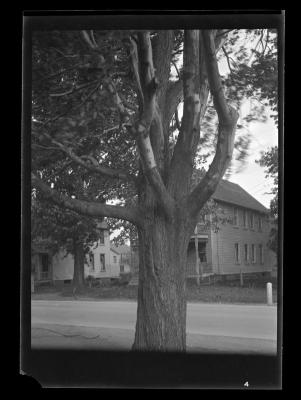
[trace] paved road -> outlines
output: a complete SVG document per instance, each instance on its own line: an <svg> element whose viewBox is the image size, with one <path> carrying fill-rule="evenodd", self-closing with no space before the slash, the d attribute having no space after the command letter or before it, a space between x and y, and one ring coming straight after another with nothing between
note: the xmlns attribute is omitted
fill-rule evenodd
<svg viewBox="0 0 301 400"><path fill-rule="evenodd" d="M133 340L137 306L136 302L126 301L32 301L32 345L41 347L62 346L89 346L93 344L97 347L101 340L83 340L96 334L101 337L103 346L110 345L125 348L129 348ZM221 304L189 303L187 307L187 346L193 351L226 351L272 353L276 353L277 313L276 306L254 305L237 305ZM74 336L74 331L79 336Z"/></svg>

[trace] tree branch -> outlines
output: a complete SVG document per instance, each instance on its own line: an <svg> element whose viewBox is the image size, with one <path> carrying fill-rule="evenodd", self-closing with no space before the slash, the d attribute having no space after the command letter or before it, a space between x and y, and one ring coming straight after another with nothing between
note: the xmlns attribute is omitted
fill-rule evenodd
<svg viewBox="0 0 301 400"><path fill-rule="evenodd" d="M155 76L153 62L151 41L149 32L138 32L138 39L139 73L139 79L143 93L143 109L135 128L132 129L137 138L137 143L144 171L145 174L160 204L168 217L171 217L174 207L174 201L167 191L157 166L150 138L150 127L154 119L156 112L156 91L158 84Z"/></svg>
<svg viewBox="0 0 301 400"><path fill-rule="evenodd" d="M204 31L202 33L204 41L205 59L210 88L213 98L214 105L218 115L219 122L218 133L218 137L215 156L205 176L190 194L187 200L187 206L192 217L196 216L206 202L214 192L219 182L223 176L231 160L233 151L236 126L238 118L238 112L227 104L224 94L219 73L214 42L214 38L212 32Z"/></svg>
<svg viewBox="0 0 301 400"><path fill-rule="evenodd" d="M70 159L79 165L83 167L89 171L103 175L113 178L133 181L137 186L137 180L136 176L129 173L123 170L119 169L113 169L103 166L98 163L96 159L91 156L85 156L85 155L81 157L76 155L72 150L61 143L51 138L52 137L44 132L44 136L48 138L52 144L56 145L57 147L50 146L46 147L45 145L41 147L45 149L59 150L63 151ZM90 160L91 164L84 161L85 158ZM40 147L42 145L34 145Z"/></svg>
<svg viewBox="0 0 301 400"><path fill-rule="evenodd" d="M128 221L138 226L141 226L142 217L141 213L138 208L134 207L127 206L127 207L122 206L108 205L101 203L85 201L70 198L70 197L63 195L56 191L57 190L52 189L39 178L35 174L31 174L32 181L32 185L37 188L41 190L45 197L52 201L56 204L62 207L67 209L72 210L80 214L95 217L107 217L120 219Z"/></svg>
<svg viewBox="0 0 301 400"><path fill-rule="evenodd" d="M232 113L226 101L224 94L216 57L216 52L213 34L211 31L204 30L202 33L204 41L205 55L206 66L209 83L210 87L210 91L213 97L214 106L217 112L220 124L231 124L233 119Z"/></svg>
<svg viewBox="0 0 301 400"><path fill-rule="evenodd" d="M194 158L200 134L200 119L201 113L200 82L199 41L199 30L186 30L184 34L184 48L183 71L183 84L184 106L181 127L172 157L168 182L168 189L177 197L187 194L190 188L190 179L192 172Z"/></svg>

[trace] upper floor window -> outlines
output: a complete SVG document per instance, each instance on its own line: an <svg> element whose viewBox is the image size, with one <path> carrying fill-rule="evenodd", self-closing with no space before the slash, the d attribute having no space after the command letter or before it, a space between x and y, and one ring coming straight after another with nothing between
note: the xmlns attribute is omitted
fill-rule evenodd
<svg viewBox="0 0 301 400"><path fill-rule="evenodd" d="M250 212L249 219L250 228L253 229L254 227L254 216L253 212Z"/></svg>
<svg viewBox="0 0 301 400"><path fill-rule="evenodd" d="M243 210L243 226L246 227L247 227L247 211L245 210Z"/></svg>
<svg viewBox="0 0 301 400"><path fill-rule="evenodd" d="M99 235L99 240L100 244L104 244L104 230L100 230Z"/></svg>
<svg viewBox="0 0 301 400"><path fill-rule="evenodd" d="M237 226L238 226L238 208L234 207L233 222L234 225Z"/></svg>
<svg viewBox="0 0 301 400"><path fill-rule="evenodd" d="M264 262L263 246L261 243L259 246L259 260L262 265Z"/></svg>
<svg viewBox="0 0 301 400"><path fill-rule="evenodd" d="M117 263L117 256L113 256L113 262L116 263Z"/></svg>
<svg viewBox="0 0 301 400"><path fill-rule="evenodd" d="M240 262L240 254L239 243L235 243L234 247L235 253L235 262L238 263Z"/></svg>
<svg viewBox="0 0 301 400"><path fill-rule="evenodd" d="M261 231L262 231L262 218L259 214L258 219L258 230Z"/></svg>
<svg viewBox="0 0 301 400"><path fill-rule="evenodd" d="M244 247L244 261L247 263L249 260L249 248L248 244L245 244Z"/></svg>
<svg viewBox="0 0 301 400"><path fill-rule="evenodd" d="M251 247L251 261L252 263L256 263L256 249L255 244L252 244Z"/></svg>

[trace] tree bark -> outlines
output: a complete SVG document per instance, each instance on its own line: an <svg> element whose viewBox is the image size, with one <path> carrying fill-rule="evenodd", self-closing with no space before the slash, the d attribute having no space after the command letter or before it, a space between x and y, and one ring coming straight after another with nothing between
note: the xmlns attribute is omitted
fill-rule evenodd
<svg viewBox="0 0 301 400"><path fill-rule="evenodd" d="M138 304L135 338L133 350L148 351L178 351L182 352L186 350L186 265L188 244L193 224L185 219L182 213L177 213L172 222L159 215L155 215L151 218L147 218L144 227L139 230L139 271Z"/></svg>
<svg viewBox="0 0 301 400"><path fill-rule="evenodd" d="M73 280L72 285L73 283L73 290L74 292L83 287L85 282L84 277L84 257L83 241L74 239L74 269Z"/></svg>

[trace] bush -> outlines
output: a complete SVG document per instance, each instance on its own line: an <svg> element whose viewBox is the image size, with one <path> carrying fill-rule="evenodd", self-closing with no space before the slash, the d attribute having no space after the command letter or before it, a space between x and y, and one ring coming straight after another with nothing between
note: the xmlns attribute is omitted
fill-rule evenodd
<svg viewBox="0 0 301 400"><path fill-rule="evenodd" d="M117 278L111 278L111 284L114 286L124 286L128 285L132 277L132 273L130 272L126 272L128 273L121 273L119 277Z"/></svg>
<svg viewBox="0 0 301 400"><path fill-rule="evenodd" d="M98 286L99 284L98 280L93 276L92 275L88 275L86 279L86 281L87 285L91 288L92 287Z"/></svg>

